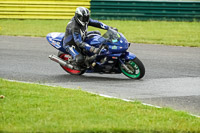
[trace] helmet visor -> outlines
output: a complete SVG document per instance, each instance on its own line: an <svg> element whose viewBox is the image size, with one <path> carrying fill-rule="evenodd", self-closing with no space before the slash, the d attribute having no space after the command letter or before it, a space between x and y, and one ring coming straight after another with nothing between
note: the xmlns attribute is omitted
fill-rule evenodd
<svg viewBox="0 0 200 133"><path fill-rule="evenodd" d="M84 14L84 16L80 16L80 21L84 22L85 23L89 21L89 15L85 16Z"/></svg>

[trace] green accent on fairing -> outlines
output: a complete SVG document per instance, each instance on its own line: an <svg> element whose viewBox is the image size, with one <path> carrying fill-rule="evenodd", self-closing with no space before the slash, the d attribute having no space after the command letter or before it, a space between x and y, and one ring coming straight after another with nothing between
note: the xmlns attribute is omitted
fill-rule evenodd
<svg viewBox="0 0 200 133"><path fill-rule="evenodd" d="M127 72L126 71L125 69L122 68L124 67L120 66L122 72L127 76L133 78L138 78L140 76L140 70L138 66L135 62L131 61L129 63L132 67L132 69L133 67L135 71L134 70L134 74L131 74ZM139 71L138 73L135 72Z"/></svg>
<svg viewBox="0 0 200 133"><path fill-rule="evenodd" d="M117 33L117 35L120 39L120 34Z"/></svg>
<svg viewBox="0 0 200 133"><path fill-rule="evenodd" d="M117 46L112 46L112 49L117 49Z"/></svg>

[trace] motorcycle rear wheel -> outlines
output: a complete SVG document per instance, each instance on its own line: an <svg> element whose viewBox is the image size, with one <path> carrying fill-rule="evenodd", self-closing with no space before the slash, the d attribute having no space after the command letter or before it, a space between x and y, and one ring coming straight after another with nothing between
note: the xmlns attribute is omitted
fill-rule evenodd
<svg viewBox="0 0 200 133"><path fill-rule="evenodd" d="M85 70L79 71L81 70L77 70L71 69L65 66L60 65L65 71L72 75L81 75L85 73ZM69 57L70 56L72 55L64 53L60 51L58 53L58 57L59 57L64 60L67 61L68 61Z"/></svg>
<svg viewBox="0 0 200 133"><path fill-rule="evenodd" d="M136 57L135 59L126 61L125 64L125 65L133 72L131 73L125 70L121 64L120 63L120 68L123 74L129 78L134 79L141 79L145 74L145 68L142 62Z"/></svg>

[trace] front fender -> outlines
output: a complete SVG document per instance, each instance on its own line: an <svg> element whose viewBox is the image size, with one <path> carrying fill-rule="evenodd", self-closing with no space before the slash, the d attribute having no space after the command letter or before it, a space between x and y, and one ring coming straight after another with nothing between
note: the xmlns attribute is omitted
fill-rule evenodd
<svg viewBox="0 0 200 133"><path fill-rule="evenodd" d="M136 58L136 55L132 53L128 52L126 52L124 57L126 61L127 60L132 60Z"/></svg>

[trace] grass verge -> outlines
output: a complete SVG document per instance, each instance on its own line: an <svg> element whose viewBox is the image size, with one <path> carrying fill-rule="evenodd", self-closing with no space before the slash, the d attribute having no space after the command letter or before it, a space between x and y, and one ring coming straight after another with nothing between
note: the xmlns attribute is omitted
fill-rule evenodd
<svg viewBox="0 0 200 133"><path fill-rule="evenodd" d="M42 85L12 82L0 79L0 94L6 97L0 100L0 132L126 132L147 133L164 132L162 133L171 132L175 133L178 132L200 132L200 119L193 116L191 116L184 112L174 111L168 108L156 108L143 105L138 102L126 102L119 99L111 99L88 93L81 90L76 90L57 87L51 87Z"/></svg>
<svg viewBox="0 0 200 133"><path fill-rule="evenodd" d="M198 22L177 22L155 21L129 21L109 20L104 20L106 21L101 21L108 25L113 27L117 27L121 33L122 32L125 35L129 42L139 43L160 44L170 45L185 46L189 46L200 47L200 23ZM20 20L4 19L0 19L0 35L26 36L36 36L45 37L48 33L53 32L65 32L65 30L66 26L69 21L70 20ZM90 26L89 30L98 30L100 29L92 28ZM105 32L106 31L100 30L101 32Z"/></svg>

